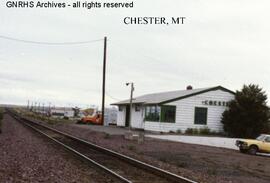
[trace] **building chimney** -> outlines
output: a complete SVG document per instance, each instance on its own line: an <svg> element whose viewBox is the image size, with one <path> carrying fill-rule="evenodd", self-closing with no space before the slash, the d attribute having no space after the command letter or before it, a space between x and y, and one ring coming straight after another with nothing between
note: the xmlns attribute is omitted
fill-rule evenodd
<svg viewBox="0 0 270 183"><path fill-rule="evenodd" d="M194 88L190 85L189 84L186 88L186 90L192 90Z"/></svg>

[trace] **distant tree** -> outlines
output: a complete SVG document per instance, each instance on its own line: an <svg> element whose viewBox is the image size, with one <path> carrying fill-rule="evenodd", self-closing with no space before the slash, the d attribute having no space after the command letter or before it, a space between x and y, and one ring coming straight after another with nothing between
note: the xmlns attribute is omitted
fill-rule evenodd
<svg viewBox="0 0 270 183"><path fill-rule="evenodd" d="M74 117L78 117L79 116L80 108L76 107L71 109L74 111Z"/></svg>
<svg viewBox="0 0 270 183"><path fill-rule="evenodd" d="M256 137L260 134L269 132L269 120L270 116L269 113L269 109L267 105L267 96L263 90L257 85L251 84L249 85L244 85L241 91L236 91L235 99L230 102L228 109L223 113L221 122L223 123L224 127L224 131L228 133L229 136L233 137L252 138Z"/></svg>

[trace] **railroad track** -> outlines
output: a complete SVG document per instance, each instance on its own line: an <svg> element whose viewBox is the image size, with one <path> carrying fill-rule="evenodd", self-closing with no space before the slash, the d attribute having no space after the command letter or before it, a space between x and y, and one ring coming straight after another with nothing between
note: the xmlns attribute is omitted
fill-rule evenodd
<svg viewBox="0 0 270 183"><path fill-rule="evenodd" d="M113 151L91 143L60 131L28 119L21 117L9 110L8 109L8 113L17 120L21 122L35 131L45 136L59 145L72 152L78 156L83 160L99 168L106 173L111 174L117 182L132 183L169 183L173 182L184 183L196 183L196 182L151 165L119 153Z"/></svg>

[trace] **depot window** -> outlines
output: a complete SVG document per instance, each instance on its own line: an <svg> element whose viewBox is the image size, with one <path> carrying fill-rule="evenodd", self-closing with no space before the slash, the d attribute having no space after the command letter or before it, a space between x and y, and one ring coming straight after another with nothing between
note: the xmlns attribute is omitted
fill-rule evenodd
<svg viewBox="0 0 270 183"><path fill-rule="evenodd" d="M164 122L175 123L176 113L176 106L161 106L161 122Z"/></svg>
<svg viewBox="0 0 270 183"><path fill-rule="evenodd" d="M207 123L207 108L201 107L195 107L195 113L194 124L202 125L206 125Z"/></svg>
<svg viewBox="0 0 270 183"><path fill-rule="evenodd" d="M169 123L175 123L176 113L176 106L146 106L145 109L145 121Z"/></svg>
<svg viewBox="0 0 270 183"><path fill-rule="evenodd" d="M145 121L150 121L159 122L160 116L160 107L158 106L146 106L145 111Z"/></svg>

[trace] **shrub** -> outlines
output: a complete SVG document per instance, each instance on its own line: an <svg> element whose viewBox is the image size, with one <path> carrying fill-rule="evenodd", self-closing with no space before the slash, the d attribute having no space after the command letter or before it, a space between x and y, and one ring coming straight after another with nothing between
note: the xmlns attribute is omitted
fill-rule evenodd
<svg viewBox="0 0 270 183"><path fill-rule="evenodd" d="M195 135L199 134L199 130L196 128L194 128L193 131L193 135Z"/></svg>
<svg viewBox="0 0 270 183"><path fill-rule="evenodd" d="M187 128L185 132L185 134L194 135L195 135L199 134L199 130L196 128Z"/></svg>
<svg viewBox="0 0 270 183"><path fill-rule="evenodd" d="M193 129L192 128L188 128L185 130L185 134L193 134Z"/></svg>
<svg viewBox="0 0 270 183"><path fill-rule="evenodd" d="M199 130L199 134L202 135L210 135L212 133L210 129L207 127L203 128L200 128Z"/></svg>
<svg viewBox="0 0 270 183"><path fill-rule="evenodd" d="M65 116L62 118L65 120L69 120L69 117Z"/></svg>
<svg viewBox="0 0 270 183"><path fill-rule="evenodd" d="M181 129L177 129L176 133L181 134L182 134L182 133Z"/></svg>

